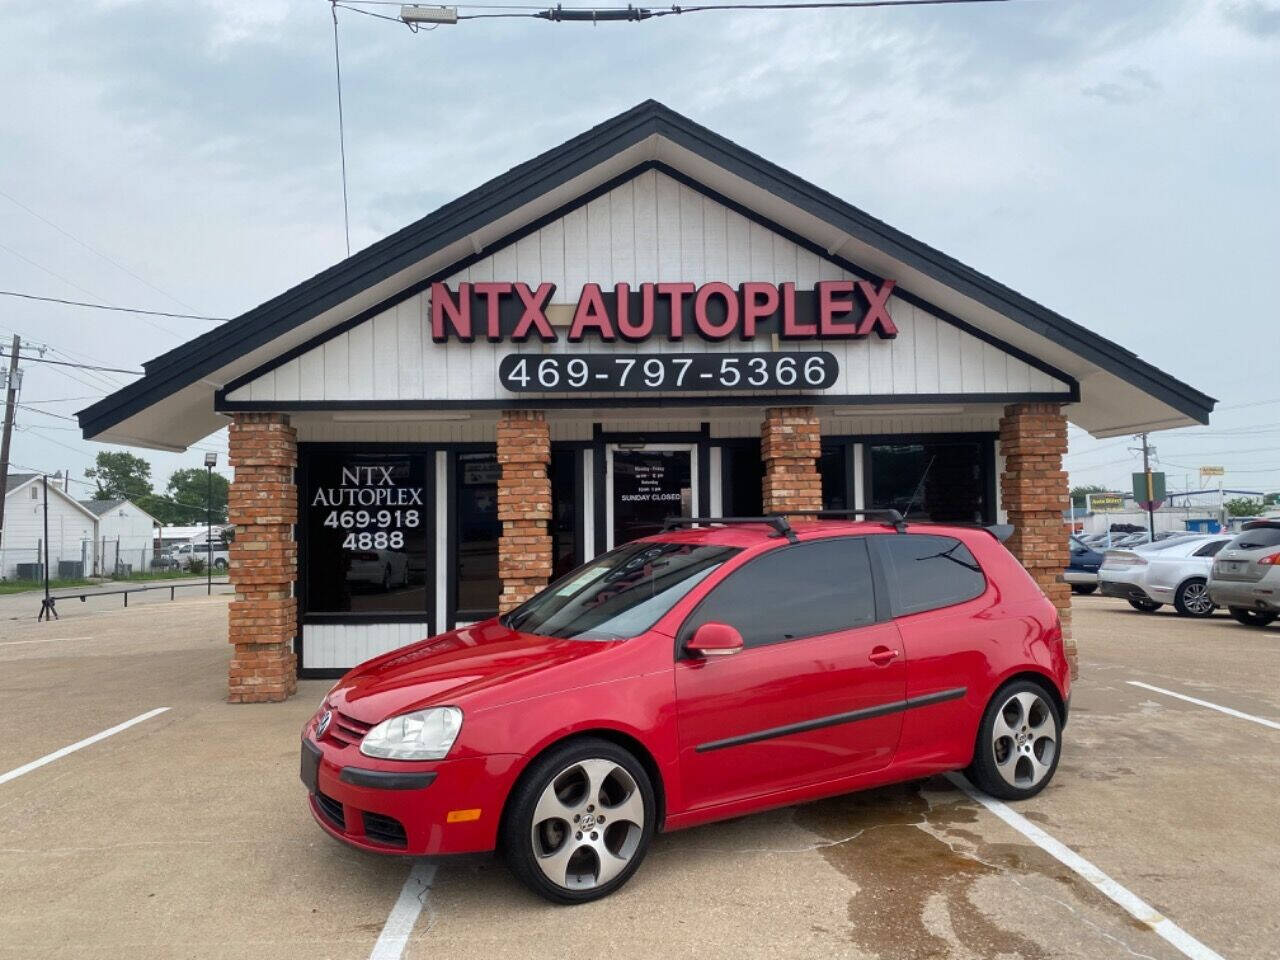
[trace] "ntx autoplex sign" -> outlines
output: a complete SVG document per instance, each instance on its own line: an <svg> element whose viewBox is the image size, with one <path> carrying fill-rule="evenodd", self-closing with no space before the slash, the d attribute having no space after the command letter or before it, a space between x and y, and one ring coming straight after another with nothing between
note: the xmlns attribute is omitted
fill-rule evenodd
<svg viewBox="0 0 1280 960"><path fill-rule="evenodd" d="M720 281L698 285L686 282L640 283L637 290L622 282L608 292L596 283L585 283L573 311L566 340L579 343L589 336L605 341L643 342L657 336L678 342L691 335L715 342L734 337L747 341L761 334L792 340L816 338L863 338L873 333L886 340L898 334L887 307L895 281L835 280L818 282L812 290L797 290L794 283L747 282L736 287ZM561 338L547 313L556 286L545 282L534 288L524 283L502 282L458 283L455 288L438 281L431 286L431 336L437 343L455 339L470 343L480 336L492 342L523 342L535 337L549 343Z"/></svg>

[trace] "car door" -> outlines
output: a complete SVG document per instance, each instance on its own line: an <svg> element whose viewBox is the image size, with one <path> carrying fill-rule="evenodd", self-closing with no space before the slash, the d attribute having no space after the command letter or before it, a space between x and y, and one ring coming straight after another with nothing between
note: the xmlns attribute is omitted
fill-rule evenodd
<svg viewBox="0 0 1280 960"><path fill-rule="evenodd" d="M777 547L744 564L715 586L694 610L679 630L675 669L682 782L689 807L712 805L835 779L883 767L891 761L901 731L901 712L885 707L900 703L904 696L906 673L896 627L878 614L866 539L845 537ZM700 659L681 654L684 642L705 622L723 622L735 627L743 636L744 648L734 655Z"/></svg>

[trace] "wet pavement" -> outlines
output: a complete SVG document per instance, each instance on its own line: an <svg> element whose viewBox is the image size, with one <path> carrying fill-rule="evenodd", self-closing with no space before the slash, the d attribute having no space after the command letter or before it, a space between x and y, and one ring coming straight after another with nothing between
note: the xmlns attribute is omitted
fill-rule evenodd
<svg viewBox="0 0 1280 960"><path fill-rule="evenodd" d="M289 704L232 707L222 702L227 658L225 597L198 596L136 608L89 611L54 625L0 619L0 774L159 706L170 710L0 785L0 958L370 957L413 862L359 853L331 840L311 822L297 778L297 732L329 684L308 680ZM928 958L1174 958L1189 956L940 776L660 836L629 886L603 902L575 908L551 907L530 894L491 855L440 859L399 956L407 958L769 957ZM1043 794L1012 809L1098 867L1223 958L1280 958L1280 798L1280 731L1131 685L1137 680L1270 720L1280 720L1280 625L1259 631L1218 616L1206 621L1133 613L1123 602L1077 597L1074 624L1083 662L1056 780Z"/></svg>

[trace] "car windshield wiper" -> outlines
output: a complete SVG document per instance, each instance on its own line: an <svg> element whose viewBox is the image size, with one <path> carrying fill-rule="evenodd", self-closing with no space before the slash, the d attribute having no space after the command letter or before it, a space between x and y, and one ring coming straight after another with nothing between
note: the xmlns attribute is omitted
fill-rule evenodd
<svg viewBox="0 0 1280 960"><path fill-rule="evenodd" d="M947 559L972 571L982 573L981 568L976 562L970 563L952 555L952 551L963 545L957 542L954 546L937 554L919 558L918 562L934 559Z"/></svg>

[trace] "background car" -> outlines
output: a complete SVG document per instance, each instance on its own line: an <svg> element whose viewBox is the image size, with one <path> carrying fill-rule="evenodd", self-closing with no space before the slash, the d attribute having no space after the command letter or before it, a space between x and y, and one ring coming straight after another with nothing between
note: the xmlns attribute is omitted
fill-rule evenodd
<svg viewBox="0 0 1280 960"><path fill-rule="evenodd" d="M1280 616L1280 520L1263 520L1244 523L1241 533L1222 549L1214 563L1208 583L1209 595L1213 602L1228 609L1231 616L1243 624L1254 626L1266 626Z"/></svg>
<svg viewBox="0 0 1280 960"><path fill-rule="evenodd" d="M1064 579L1076 594L1091 594L1097 590L1098 580L1098 570L1103 560L1103 554L1082 539L1074 536L1070 538L1069 563L1064 573Z"/></svg>
<svg viewBox="0 0 1280 960"><path fill-rule="evenodd" d="M1191 535L1139 547L1106 551L1098 574L1102 595L1126 599L1133 608L1143 612L1152 612L1171 602L1181 616L1208 617L1217 607L1208 594L1207 584L1214 556L1232 540L1229 536L1217 535L1202 536Z"/></svg>

